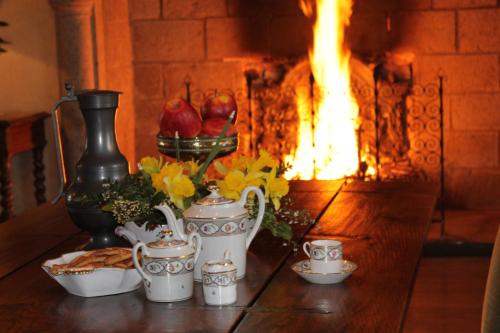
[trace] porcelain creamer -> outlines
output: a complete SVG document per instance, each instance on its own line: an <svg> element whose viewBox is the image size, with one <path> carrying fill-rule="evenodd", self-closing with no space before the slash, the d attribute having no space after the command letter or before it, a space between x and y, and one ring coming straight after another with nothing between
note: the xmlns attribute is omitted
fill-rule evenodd
<svg viewBox="0 0 500 333"><path fill-rule="evenodd" d="M224 305L233 304L237 299L237 291L236 284L237 268L230 259L229 251L226 251L223 259L204 262L202 268L203 290L205 302L210 305Z"/></svg>

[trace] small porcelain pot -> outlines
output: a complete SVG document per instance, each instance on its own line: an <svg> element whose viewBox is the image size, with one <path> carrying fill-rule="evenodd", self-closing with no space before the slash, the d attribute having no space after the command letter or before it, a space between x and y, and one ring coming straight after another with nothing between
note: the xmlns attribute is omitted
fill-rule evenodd
<svg viewBox="0 0 500 333"><path fill-rule="evenodd" d="M195 281L201 281L201 267L205 262L213 260L218 260L223 257L226 250L230 251L234 265L237 267L237 278L239 279L244 277L246 270L246 259L247 251L250 245L259 229L263 219L265 207L265 200L264 195L261 190L256 187L250 186L243 190L239 202L222 197L218 192L218 187L210 187L211 194L192 204L184 213L184 222L187 235L194 232L198 232L203 239L203 245L199 261L195 267ZM258 211L252 231L247 234L247 227L249 220L248 210L245 207L249 193L255 193L258 200Z"/></svg>
<svg viewBox="0 0 500 333"><path fill-rule="evenodd" d="M146 244L141 242L137 243L134 247L132 252L134 265L143 279L147 298L152 301L159 302L173 302L185 300L191 298L193 294L193 270L200 253L201 247L201 237L196 232L188 236L188 241L180 240L160 240ZM142 253L142 264L138 258L138 252L140 249Z"/></svg>
<svg viewBox="0 0 500 333"><path fill-rule="evenodd" d="M229 258L229 253L227 250L223 259L219 260L208 261L203 264L202 268L203 290L205 302L210 305L227 305L236 302L237 298L236 280L237 278L237 268Z"/></svg>

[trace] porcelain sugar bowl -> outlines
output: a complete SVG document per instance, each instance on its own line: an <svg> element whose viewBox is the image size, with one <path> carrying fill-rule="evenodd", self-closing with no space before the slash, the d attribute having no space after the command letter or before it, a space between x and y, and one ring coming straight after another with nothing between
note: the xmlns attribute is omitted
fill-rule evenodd
<svg viewBox="0 0 500 333"><path fill-rule="evenodd" d="M196 233L191 233L186 241L177 239L171 240L158 240L147 244L140 242L135 245L133 249L133 259L135 267L143 279L147 298L152 301L159 302L173 302L185 300L191 298L193 294L193 270L199 256L201 248L201 237ZM139 250L141 250L142 260L139 260Z"/></svg>
<svg viewBox="0 0 500 333"><path fill-rule="evenodd" d="M227 305L236 302L237 298L236 278L237 274L237 269L229 257L230 256L229 251L225 252L224 259L208 261L202 265L203 290L205 302L210 305Z"/></svg>
<svg viewBox="0 0 500 333"><path fill-rule="evenodd" d="M231 253L232 260L237 269L237 278L239 279L244 277L246 270L246 258L247 250L258 231L264 215L265 205L265 200L264 195L261 190L256 187L250 186L243 190L239 202L219 195L217 186L209 187L211 194L192 204L184 213L184 217L185 229L188 234L196 232L199 233L203 240L203 244L199 260L195 266L194 278L198 281L202 280L201 267L206 261L217 260L224 257L226 249ZM249 220L249 215L245 206L247 202L248 195L253 192L258 200L258 211L255 223L251 232L247 233L247 229Z"/></svg>

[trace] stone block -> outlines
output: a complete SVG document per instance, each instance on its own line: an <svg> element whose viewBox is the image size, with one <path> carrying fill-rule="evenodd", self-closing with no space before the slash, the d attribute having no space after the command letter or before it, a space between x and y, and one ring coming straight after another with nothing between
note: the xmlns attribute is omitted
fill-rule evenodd
<svg viewBox="0 0 500 333"><path fill-rule="evenodd" d="M380 12L354 12L351 18L350 24L346 31L346 36L348 43L353 51L357 53L379 53L388 43L388 35L386 32L386 22L384 13Z"/></svg>
<svg viewBox="0 0 500 333"><path fill-rule="evenodd" d="M116 90L124 92L130 94L133 90L133 71L132 66L130 63L129 66L106 66L106 89L112 90ZM124 98L120 97L120 101Z"/></svg>
<svg viewBox="0 0 500 333"><path fill-rule="evenodd" d="M482 9L480 10L474 10L460 11L458 15L458 21L459 51L464 52L500 52L500 9Z"/></svg>
<svg viewBox="0 0 500 333"><path fill-rule="evenodd" d="M431 0L355 0L353 6L353 12L366 11L386 11L390 10L411 9L426 9L431 8L432 2Z"/></svg>
<svg viewBox="0 0 500 333"><path fill-rule="evenodd" d="M476 92L480 93L489 92L494 92L499 90L499 63L497 55L421 55L416 57L415 66L415 72L417 83L424 84L437 83L437 76L440 71L445 75L444 87L444 93L448 94L470 92Z"/></svg>
<svg viewBox="0 0 500 333"><path fill-rule="evenodd" d="M500 169L496 168L482 168L478 169L448 169L446 173L446 202L448 207L463 209L481 209L496 210L500 209L500 200L497 199L500 197Z"/></svg>
<svg viewBox="0 0 500 333"><path fill-rule="evenodd" d="M291 0L250 0L252 1L244 0L228 0L227 3L228 12L229 16L237 16L241 17L244 16L248 17L263 16L274 16L272 17L281 16L301 16L303 15L299 6L299 1Z"/></svg>
<svg viewBox="0 0 500 333"><path fill-rule="evenodd" d="M261 18L226 18L222 19L208 19L206 24L207 34L206 40L207 46L207 53L208 59L219 59L227 57L249 56L256 55L260 56L269 54L269 20Z"/></svg>
<svg viewBox="0 0 500 333"><path fill-rule="evenodd" d="M498 141L498 132L492 132L454 131L448 132L444 134L445 142L445 161L446 167L456 168L457 167L494 167L498 166L498 154L499 150Z"/></svg>
<svg viewBox="0 0 500 333"><path fill-rule="evenodd" d="M241 91L244 87L244 76L242 66L236 62L208 62L204 63L194 63L188 64L184 63L170 64L165 65L163 69L164 81L164 95L165 99L169 99L179 97L186 97L186 89L184 83L187 76L190 77L192 97L194 106L199 106L202 100L202 94L207 91L216 89L223 90Z"/></svg>
<svg viewBox="0 0 500 333"><path fill-rule="evenodd" d="M481 7L496 6L498 0L433 0L433 7L438 9L445 8L466 8Z"/></svg>
<svg viewBox="0 0 500 333"><path fill-rule="evenodd" d="M130 16L132 20L138 20L159 19L161 12L160 14L161 9L160 8L161 0L129 0L129 6Z"/></svg>
<svg viewBox="0 0 500 333"><path fill-rule="evenodd" d="M406 47L418 53L455 52L455 14L451 11L424 11L416 12L402 11L394 13L392 17L392 29L396 43L402 47Z"/></svg>
<svg viewBox="0 0 500 333"><path fill-rule="evenodd" d="M147 156L153 156L157 157L161 155L158 151L156 145L156 135L142 134L137 134L136 137L135 147L136 157L136 161L139 162L142 157Z"/></svg>
<svg viewBox="0 0 500 333"><path fill-rule="evenodd" d="M128 6L128 0L102 0L103 14L106 22L110 23L111 22L124 22L128 21L129 17Z"/></svg>
<svg viewBox="0 0 500 333"><path fill-rule="evenodd" d="M153 99L146 101L148 102L135 100L135 123L136 121L135 131L137 136L149 136L154 137L158 134L159 130L159 121L162 113L164 102L163 98L158 99ZM156 148L156 143L152 145Z"/></svg>
<svg viewBox="0 0 500 333"><path fill-rule="evenodd" d="M203 21L197 20L172 20L170 21L140 21L134 22L132 27L134 56L136 62L146 61L158 61L162 62L171 61L196 61L204 59L204 32Z"/></svg>
<svg viewBox="0 0 500 333"><path fill-rule="evenodd" d="M308 47L312 45L313 40L312 21L304 17L299 16L295 17L292 16L288 17L280 17L271 20L271 39L270 46L272 55L277 57L298 56L307 55L308 51Z"/></svg>
<svg viewBox="0 0 500 333"><path fill-rule="evenodd" d="M455 95L451 97L452 128L456 130L500 130L500 93L495 94L483 94Z"/></svg>
<svg viewBox="0 0 500 333"><path fill-rule="evenodd" d="M225 0L163 0L163 11L162 16L165 18L194 18L217 17L225 17L227 14Z"/></svg>
<svg viewBox="0 0 500 333"><path fill-rule="evenodd" d="M130 37L130 28L128 22L117 22L113 23L105 21L104 24L105 43L103 43L105 51L106 67L116 67L127 66L131 64L132 47Z"/></svg>
<svg viewBox="0 0 500 333"><path fill-rule="evenodd" d="M135 93L134 97L138 100L144 100L159 99L163 98L163 85L162 64L139 64L134 67L134 81Z"/></svg>

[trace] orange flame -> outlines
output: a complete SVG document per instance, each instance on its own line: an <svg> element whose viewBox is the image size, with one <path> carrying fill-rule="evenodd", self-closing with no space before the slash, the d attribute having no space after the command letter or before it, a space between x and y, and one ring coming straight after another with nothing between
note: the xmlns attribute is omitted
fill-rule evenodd
<svg viewBox="0 0 500 333"><path fill-rule="evenodd" d="M348 26L351 13L352 0L316 0L316 20L314 26L314 43L312 48L309 52L309 60L315 82L316 90L313 105L315 112L311 114L311 103L307 89L296 88L297 106L299 117L298 140L298 147L292 154L285 157L285 161L292 165L285 175L288 179L296 178L303 179L336 179L355 174L358 168L357 142L356 135L358 107L350 89L350 71L349 67L350 53L344 46L344 28ZM312 3L306 0L301 0L301 7L306 15L311 16L313 11Z"/></svg>

